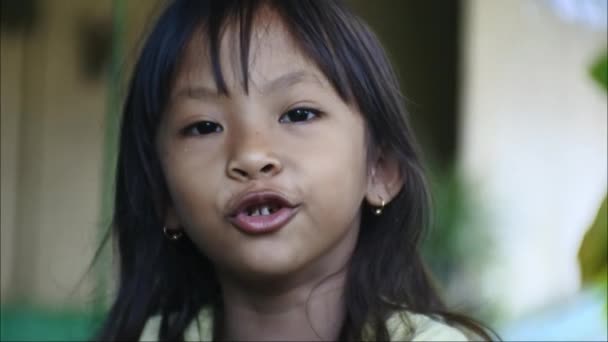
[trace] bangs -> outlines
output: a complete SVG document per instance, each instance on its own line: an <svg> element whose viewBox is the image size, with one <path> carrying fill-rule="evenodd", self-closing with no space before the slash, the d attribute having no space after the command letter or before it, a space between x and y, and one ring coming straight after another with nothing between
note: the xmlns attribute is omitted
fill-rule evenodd
<svg viewBox="0 0 608 342"><path fill-rule="evenodd" d="M249 89L249 72L252 35L259 31L266 31L268 25L276 24L277 20L286 30L294 44L301 54L315 65L328 80L343 101L348 102L352 99L352 92L348 86L347 72L341 62L340 53L333 48L341 45L336 40L335 33L330 33L325 29L334 19L322 15L323 11L315 1L299 0L297 5L291 1L233 1L211 2L205 6L201 4L195 8L183 4L180 15L187 16L186 22L192 23L177 57L169 79L174 80L186 54L190 41L200 40L204 55L208 60L218 93L226 96L230 94L222 69L224 62L220 55L222 39L230 33L232 43L231 50L236 52L230 65L242 81L241 86L246 94ZM176 3L185 3L189 1L179 1ZM163 98L167 98L169 94L164 94Z"/></svg>
<svg viewBox="0 0 608 342"><path fill-rule="evenodd" d="M406 121L407 114L396 75L379 41L365 23L352 13L346 10L340 1L290 0L233 0L215 1L193 0L173 0L157 21L142 50L132 81L132 90L127 101L126 114L139 117L147 132L140 141L151 145L158 130L159 124L169 102L173 85L180 68L184 63L190 42L201 42L202 53L201 58L207 58L218 94L230 96L222 65L227 62L222 60L220 54L222 38L227 34L233 35L231 50L233 59L228 65L241 80L244 91L248 94L250 66L249 62L252 38L259 31L264 32L264 25L282 25L301 55L318 68L337 94L345 103L355 106L367 122L370 136L370 149L374 146L396 155L403 165L416 158L416 147L405 138L410 130Z"/></svg>

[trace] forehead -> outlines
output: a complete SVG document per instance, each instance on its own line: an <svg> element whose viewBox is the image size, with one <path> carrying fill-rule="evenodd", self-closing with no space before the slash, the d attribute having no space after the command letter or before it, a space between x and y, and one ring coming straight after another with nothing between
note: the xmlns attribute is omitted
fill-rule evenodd
<svg viewBox="0 0 608 342"><path fill-rule="evenodd" d="M268 10L260 10L252 24L251 31L244 34L249 34L249 48L245 55L241 56L242 44L238 21L229 21L219 35L219 51L212 51L209 44L210 40L204 28L200 28L195 32L187 45L177 72L175 81L176 85L185 84L196 82L211 88L215 90L216 85L213 71L212 56L217 56L222 76L229 89L243 86L246 80L248 88L255 88L271 80L294 71L304 71L326 84L325 78L313 62L306 58L279 16ZM247 65L247 81L243 75L243 63Z"/></svg>

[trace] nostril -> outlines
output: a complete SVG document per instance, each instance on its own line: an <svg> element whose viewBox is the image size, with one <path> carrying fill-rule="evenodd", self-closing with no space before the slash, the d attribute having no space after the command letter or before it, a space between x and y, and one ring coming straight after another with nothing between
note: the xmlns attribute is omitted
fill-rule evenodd
<svg viewBox="0 0 608 342"><path fill-rule="evenodd" d="M281 164L277 161L267 159L263 160L259 159L255 160L247 159L231 161L227 167L226 172L228 177L239 181L256 179L260 177L271 177L279 173L282 169Z"/></svg>
<svg viewBox="0 0 608 342"><path fill-rule="evenodd" d="M248 176L247 172L238 168L233 168L233 172L234 172L240 176L242 177L246 177Z"/></svg>
<svg viewBox="0 0 608 342"><path fill-rule="evenodd" d="M273 171L274 167L272 164L268 164L264 166L261 170L262 173L271 173L269 172Z"/></svg>

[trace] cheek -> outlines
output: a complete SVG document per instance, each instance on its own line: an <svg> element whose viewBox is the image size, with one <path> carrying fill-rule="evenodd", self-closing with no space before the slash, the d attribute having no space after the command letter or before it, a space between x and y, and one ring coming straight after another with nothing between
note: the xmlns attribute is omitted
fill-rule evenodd
<svg viewBox="0 0 608 342"><path fill-rule="evenodd" d="M216 200L218 192L218 167L209 154L200 153L195 146L176 146L170 149L163 159L163 168L172 204L176 212L180 224L189 232L196 222L214 217L210 213L217 210Z"/></svg>
<svg viewBox="0 0 608 342"><path fill-rule="evenodd" d="M359 210L367 188L367 174L366 147L363 124L359 120L349 125L345 124L336 126L345 128L324 133L325 138L316 142L304 165L301 176L302 179L307 179L307 187L311 190L311 194L315 198L310 200L310 205L319 213L318 219L324 218L330 224L347 224L354 219Z"/></svg>
<svg viewBox="0 0 608 342"><path fill-rule="evenodd" d="M217 204L218 195L222 192L219 186L221 182L210 176L208 172L202 172L196 168L186 167L182 164L176 163L168 174L168 184L173 206L180 226L201 251L213 260L220 261L227 246L231 246L232 237L228 234L229 230L221 229L224 223Z"/></svg>
<svg viewBox="0 0 608 342"><path fill-rule="evenodd" d="M334 125L333 129L322 134L327 138L317 146L316 151L319 173L329 182L335 185L327 184L332 191L336 193L352 194L362 186L367 183L366 174L367 163L366 162L366 144L364 135L365 131L361 118L350 118L350 120L344 120ZM355 116L354 113L349 116Z"/></svg>
<svg viewBox="0 0 608 342"><path fill-rule="evenodd" d="M367 183L365 175L365 164L355 156L349 158L344 154L339 158L334 158L333 163L328 161L320 167L316 174L316 198L312 201L311 205L316 204L316 209L320 212L322 216L328 218L336 224L340 223L343 224L350 222L358 212L365 194L366 185Z"/></svg>

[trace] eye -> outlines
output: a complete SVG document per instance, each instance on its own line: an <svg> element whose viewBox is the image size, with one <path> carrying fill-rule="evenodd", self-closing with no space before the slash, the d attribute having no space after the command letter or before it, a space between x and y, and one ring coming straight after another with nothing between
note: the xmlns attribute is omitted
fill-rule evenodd
<svg viewBox="0 0 608 342"><path fill-rule="evenodd" d="M296 108L286 112L286 113L282 114L278 121L281 123L292 123L309 121L314 119L320 116L320 111L315 109L309 108Z"/></svg>
<svg viewBox="0 0 608 342"><path fill-rule="evenodd" d="M207 121L201 121L190 125L186 127L182 130L182 134L189 136L205 135L219 132L223 131L223 127L215 122Z"/></svg>

